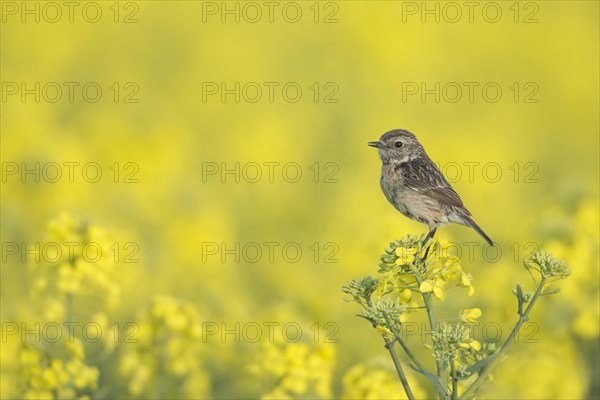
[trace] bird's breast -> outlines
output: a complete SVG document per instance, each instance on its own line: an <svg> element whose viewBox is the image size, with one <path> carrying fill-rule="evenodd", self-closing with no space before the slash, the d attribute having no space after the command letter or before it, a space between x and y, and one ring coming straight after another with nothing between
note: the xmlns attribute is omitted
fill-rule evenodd
<svg viewBox="0 0 600 400"><path fill-rule="evenodd" d="M387 199L393 204L397 203L398 197L403 188L403 179L402 174L395 170L393 165L389 164L385 164L382 166L381 177L380 182L381 188Z"/></svg>

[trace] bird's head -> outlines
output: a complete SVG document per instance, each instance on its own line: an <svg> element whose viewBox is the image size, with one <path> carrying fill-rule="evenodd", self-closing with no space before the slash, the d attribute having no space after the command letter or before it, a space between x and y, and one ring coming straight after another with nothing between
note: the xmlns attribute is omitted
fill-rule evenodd
<svg viewBox="0 0 600 400"><path fill-rule="evenodd" d="M400 129L397 129L386 132L378 141L370 142L367 145L378 148L380 157L383 163L405 163L421 156L424 151L414 134L406 130Z"/></svg>

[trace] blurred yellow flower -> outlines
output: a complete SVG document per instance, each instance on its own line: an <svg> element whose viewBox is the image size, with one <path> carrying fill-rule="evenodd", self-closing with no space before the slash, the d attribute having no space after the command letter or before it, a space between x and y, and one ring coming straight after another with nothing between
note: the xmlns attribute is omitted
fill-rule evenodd
<svg viewBox="0 0 600 400"><path fill-rule="evenodd" d="M459 317L462 322L469 324L474 324L476 323L478 318L481 317L482 313L480 309L478 308L474 308L470 309L467 309L463 310L459 313Z"/></svg>
<svg viewBox="0 0 600 400"><path fill-rule="evenodd" d="M264 399L283 398L302 398L308 396L326 399L332 396L331 385L334 347L330 344L326 343L311 344L302 342L296 343L290 343L266 340L261 343L262 350L253 363L248 367L248 371L256 375L274 378L275 385L260 397Z"/></svg>
<svg viewBox="0 0 600 400"><path fill-rule="evenodd" d="M357 399L406 399L407 397L390 360L378 357L370 360L364 363L360 363L353 366L345 373L342 379L342 394L341 398L350 400ZM412 371L408 370L406 373L411 383L411 388L415 397L420 399L427 398L428 394L426 390L419 384Z"/></svg>
<svg viewBox="0 0 600 400"><path fill-rule="evenodd" d="M138 328L135 343L129 343L122 355L120 369L120 373L130 380L128 388L131 394L138 396L145 394L149 396L159 390L165 391L162 396L171 397L175 396L194 397L205 397L209 389L209 381L205 375L202 363L203 346L197 335L202 333L200 319L195 307L190 303L181 301L169 296L157 295L152 298L150 307L141 313L136 324ZM180 385L166 385L165 382L175 377L183 383Z"/></svg>
<svg viewBox="0 0 600 400"><path fill-rule="evenodd" d="M64 340L54 344L54 348L51 352L43 348L38 348L27 345L23 345L20 351L20 369L25 387L23 397L28 398L38 394L43 399L48 390L59 394L66 399L77 398L79 391L96 390L99 377L99 370L95 367L85 364L85 356L81 342Z"/></svg>

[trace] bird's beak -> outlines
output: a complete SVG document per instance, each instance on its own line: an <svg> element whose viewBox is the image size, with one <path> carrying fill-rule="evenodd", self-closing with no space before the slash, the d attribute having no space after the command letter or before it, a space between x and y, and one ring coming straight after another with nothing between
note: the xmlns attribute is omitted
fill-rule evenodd
<svg viewBox="0 0 600 400"><path fill-rule="evenodd" d="M368 145L372 147L380 148L382 147L382 143L379 141L375 141L371 142L368 142Z"/></svg>

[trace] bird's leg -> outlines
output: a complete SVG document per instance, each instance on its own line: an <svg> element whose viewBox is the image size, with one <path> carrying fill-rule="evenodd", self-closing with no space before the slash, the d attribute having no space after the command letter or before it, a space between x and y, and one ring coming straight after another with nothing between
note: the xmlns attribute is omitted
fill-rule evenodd
<svg viewBox="0 0 600 400"><path fill-rule="evenodd" d="M433 238L437 229L436 225L435 227L433 227L427 235L422 243L422 246L424 246L428 241L429 240ZM423 259L424 261L427 257L431 247L431 246L432 245L428 246L425 253L423 257Z"/></svg>
<svg viewBox="0 0 600 400"><path fill-rule="evenodd" d="M425 238L422 243L422 247L423 246L427 243L427 241L433 238L437 229L437 226L434 226L429 232Z"/></svg>

